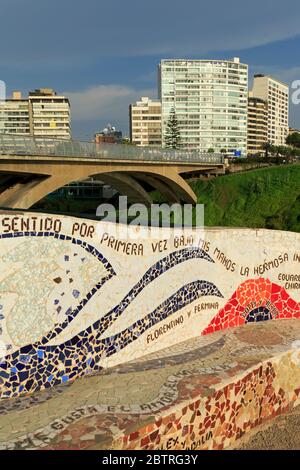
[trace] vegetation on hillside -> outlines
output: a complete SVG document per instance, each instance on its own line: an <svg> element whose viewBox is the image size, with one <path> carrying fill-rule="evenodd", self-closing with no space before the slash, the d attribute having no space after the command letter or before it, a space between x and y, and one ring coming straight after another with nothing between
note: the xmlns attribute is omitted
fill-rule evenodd
<svg viewBox="0 0 300 470"><path fill-rule="evenodd" d="M198 198L198 202L205 205L205 226L226 226L264 228L300 232L300 164L290 165L273 166L261 169L221 176L210 180L197 180L190 183ZM95 218L97 206L102 202L101 198L97 199L76 199L69 197L54 198L49 196L37 204L34 209L46 212L68 213L74 215ZM158 203L167 202L158 191L152 193L154 201ZM117 196L109 202L118 208Z"/></svg>
<svg viewBox="0 0 300 470"><path fill-rule="evenodd" d="M212 180L200 180L190 183L198 198L198 203L205 203L205 226L225 226L248 227L265 228L300 232L300 164L292 165L273 167L242 173L222 176Z"/></svg>

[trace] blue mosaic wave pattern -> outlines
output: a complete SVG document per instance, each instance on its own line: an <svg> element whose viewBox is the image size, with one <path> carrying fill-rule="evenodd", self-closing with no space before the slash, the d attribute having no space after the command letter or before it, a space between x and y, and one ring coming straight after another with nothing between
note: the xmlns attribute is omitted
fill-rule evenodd
<svg viewBox="0 0 300 470"><path fill-rule="evenodd" d="M108 327L112 325L116 319L120 317L125 310L142 291L146 287L160 276L174 267L189 260L196 259L201 259L213 263L214 262L210 255L203 250L198 248L187 248L174 252L160 260L154 265L150 267L140 280L138 282L128 293L118 305L96 322L93 326L101 333L108 329ZM57 326L44 337L40 340L42 344L46 344L62 332L78 314L79 312L86 303L85 304L76 308L73 312L69 313L68 317L64 323Z"/></svg>
<svg viewBox="0 0 300 470"><path fill-rule="evenodd" d="M195 248L187 248L171 254L153 265L117 306L96 322L70 340L58 345L52 346L46 345L48 341L63 331L78 314L100 287L96 285L92 290L68 316L64 322L46 335L42 340L27 346L6 357L0 366L0 374L1 398L11 397L60 384L100 369L99 363L101 359L113 355L137 339L150 328L200 297L210 295L223 297L215 285L204 281L197 281L181 288L151 313L116 335L106 338L100 338L110 325L125 311L128 306L147 285L173 267L188 260L198 258L210 262L214 262L208 254L202 250ZM116 275L106 259L93 247L80 240L76 240L70 237L53 233L27 232L23 236L50 236L64 240L69 240L80 245L102 261L109 272L109 277Z"/></svg>
<svg viewBox="0 0 300 470"><path fill-rule="evenodd" d="M106 352L104 357L108 357L125 347L140 336L149 329L199 298L205 296L214 296L222 298L222 294L214 284L203 280L199 280L186 285L176 292L176 293L160 304L155 310L126 329L121 332L102 341L106 348Z"/></svg>
<svg viewBox="0 0 300 470"><path fill-rule="evenodd" d="M63 383L73 379L101 369L99 361L120 351L137 339L150 328L178 311L200 297L205 296L223 296L214 284L204 281L196 281L180 289L152 312L126 329L116 335L104 339L100 339L101 335L93 325L79 335L57 346L43 346L39 343L27 346L12 354L0 368L0 375L3 385L2 398L12 397Z"/></svg>

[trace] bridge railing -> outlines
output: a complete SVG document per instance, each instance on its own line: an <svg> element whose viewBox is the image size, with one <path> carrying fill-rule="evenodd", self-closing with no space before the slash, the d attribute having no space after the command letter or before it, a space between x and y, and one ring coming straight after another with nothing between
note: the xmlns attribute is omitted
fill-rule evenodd
<svg viewBox="0 0 300 470"><path fill-rule="evenodd" d="M110 160L155 161L160 162L162 161L183 163L185 162L200 163L223 164L224 160L223 154L202 153L198 151L191 151L168 149L145 147L137 147L133 145L85 142L72 140L60 139L41 138L8 134L0 134L0 157L6 155L29 156L41 156L75 158L90 158Z"/></svg>

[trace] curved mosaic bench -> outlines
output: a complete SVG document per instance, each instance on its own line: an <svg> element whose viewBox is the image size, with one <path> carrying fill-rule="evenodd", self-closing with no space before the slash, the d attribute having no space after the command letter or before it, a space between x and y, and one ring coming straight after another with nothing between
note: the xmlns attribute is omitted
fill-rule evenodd
<svg viewBox="0 0 300 470"><path fill-rule="evenodd" d="M291 319L274 322L255 323L189 340L130 363L101 371L98 376L93 376L28 396L4 401L1 406L0 449L137 449L185 450L190 449L223 449L236 444L239 439L268 421L300 404L300 321Z"/></svg>

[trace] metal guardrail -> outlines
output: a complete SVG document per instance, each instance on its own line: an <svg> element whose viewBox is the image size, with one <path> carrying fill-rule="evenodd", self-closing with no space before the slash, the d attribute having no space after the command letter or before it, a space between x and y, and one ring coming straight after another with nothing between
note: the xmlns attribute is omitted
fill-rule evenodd
<svg viewBox="0 0 300 470"><path fill-rule="evenodd" d="M224 157L220 154L202 153L198 151L191 151L143 147L139 147L123 144L116 144L102 143L98 144L91 142L84 142L72 140L64 140L44 138L38 138L8 134L0 134L0 158L6 155L29 156L47 156L57 158L61 157L72 158L93 158L101 160L113 160L120 161L124 160L141 161L169 162L180 163L199 163L224 164Z"/></svg>

